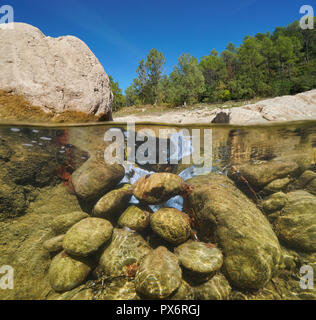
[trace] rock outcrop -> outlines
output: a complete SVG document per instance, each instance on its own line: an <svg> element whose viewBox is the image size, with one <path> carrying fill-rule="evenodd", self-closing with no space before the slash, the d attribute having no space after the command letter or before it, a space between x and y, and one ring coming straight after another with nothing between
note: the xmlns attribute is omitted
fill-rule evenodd
<svg viewBox="0 0 316 320"><path fill-rule="evenodd" d="M41 107L46 112L61 113L65 111L76 111L94 115L103 120L111 120L111 106L113 95L110 88L109 79L100 63L84 42L73 36L65 36L57 38L46 37L39 29L24 23L14 23L14 29L0 29L1 44L0 49L0 89L15 94L22 95L33 105Z"/></svg>

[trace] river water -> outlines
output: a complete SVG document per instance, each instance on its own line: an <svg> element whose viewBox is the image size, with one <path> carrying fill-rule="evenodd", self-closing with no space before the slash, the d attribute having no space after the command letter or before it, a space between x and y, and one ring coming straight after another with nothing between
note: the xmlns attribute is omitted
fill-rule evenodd
<svg viewBox="0 0 316 320"><path fill-rule="evenodd" d="M316 293L308 277L316 267L316 121L305 121L288 123L252 126L212 125L173 125L149 123L125 124L116 122L78 125L41 125L21 123L7 123L0 126L0 290L0 299L207 299L316 299ZM100 219L107 222L107 226L99 225ZM79 222L83 225L71 232ZM142 215L147 218L142 222L138 221ZM114 166L121 169L107 169Z"/></svg>

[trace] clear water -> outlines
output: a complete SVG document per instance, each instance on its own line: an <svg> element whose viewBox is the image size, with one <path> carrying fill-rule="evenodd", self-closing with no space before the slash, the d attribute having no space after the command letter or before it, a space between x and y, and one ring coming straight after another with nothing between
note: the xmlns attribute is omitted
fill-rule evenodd
<svg viewBox="0 0 316 320"><path fill-rule="evenodd" d="M104 141L106 132L119 129L127 140L126 124L114 123L100 123L98 124L57 126L26 124L1 124L0 132L0 267L8 266L14 269L13 288L6 288L9 282L2 282L4 289L0 289L0 299L75 299L79 291L87 294L77 298L102 299L135 299L142 298L135 290L134 282L135 274L123 276L123 281L109 277L101 282L101 276L92 270L86 278L73 289L66 292L56 292L50 287L49 266L56 253L52 254L43 248L43 243L55 236L51 226L56 217L75 211L83 211L91 215L94 203L88 203L78 198L71 182L71 175L89 159L94 158L103 161L109 143ZM121 182L133 184L140 178L156 172L171 172L180 176L186 181L193 177L213 172L227 177L232 166L257 165L280 158L286 161L295 161L300 166L305 166L302 171L310 170L316 172L316 121L306 121L260 126L247 126L215 125L209 127L194 125L179 126L155 124L137 124L135 130L150 129L158 136L159 129L173 128L177 133L170 135L165 152L168 163L159 165L155 164L135 164L124 162L125 175ZM296 281L297 291L294 285L290 286L288 296L283 293L283 299L290 298L290 292L296 298L315 298L313 290L300 292L298 275L299 263L292 270L284 268L287 278L280 276L285 284ZM264 292L244 290L233 285L230 293L224 299L251 298L276 298L279 293L269 295L270 288L268 283ZM260 189L246 183L237 186L259 208L258 199L263 202L269 195ZM202 156L207 143L212 145L212 166L196 165L190 154L199 151ZM152 212L164 207L171 207L185 212L182 195L178 195L162 203L150 205ZM200 150L196 150L190 139L184 142L178 138L183 129L189 130L191 135L194 129L200 131ZM312 252L306 254L289 247L288 249L310 262L316 255ZM290 184L282 189L286 193L296 189L295 182L298 176L292 176ZM149 224L145 231L139 233L147 241L154 233ZM155 234L159 245L166 245L171 253L177 245L167 244ZM171 144L179 146L178 153L171 155ZM190 163L183 165L180 160L185 156L190 157ZM211 129L211 135L204 140L204 131ZM140 202L133 196L130 201L130 205ZM171 164L170 159L178 159L180 164ZM143 143L135 142L137 151ZM257 201L253 196L251 189L257 194ZM190 298L202 297L191 293ZM195 230L197 238L200 240L199 232ZM157 160L159 157L159 148L157 148ZM118 188L118 183L111 188ZM98 260L93 266L97 268ZM4 270L3 275L9 274Z"/></svg>

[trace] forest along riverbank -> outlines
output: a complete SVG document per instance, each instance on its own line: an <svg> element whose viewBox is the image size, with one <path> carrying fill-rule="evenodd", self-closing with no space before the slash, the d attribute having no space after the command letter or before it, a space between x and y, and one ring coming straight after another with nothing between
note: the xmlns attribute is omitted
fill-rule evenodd
<svg viewBox="0 0 316 320"><path fill-rule="evenodd" d="M110 123L103 126L71 127L57 130L40 127L1 127L0 169L0 241L2 248L0 265L10 265L14 270L14 290L0 290L0 299L229 299L316 299L316 290L300 285L300 268L305 265L315 270L316 252L316 217L316 178L315 123L303 122L299 124L235 128L231 126L217 126L212 129L213 167L202 175L198 168L190 165L160 165L137 164L131 166L109 165L104 162L105 132L112 127ZM156 131L159 126L145 126Z"/></svg>

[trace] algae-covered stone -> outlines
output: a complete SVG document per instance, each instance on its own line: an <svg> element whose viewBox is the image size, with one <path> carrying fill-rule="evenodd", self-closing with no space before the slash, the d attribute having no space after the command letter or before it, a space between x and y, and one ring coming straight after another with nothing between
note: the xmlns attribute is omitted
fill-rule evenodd
<svg viewBox="0 0 316 320"><path fill-rule="evenodd" d="M312 171L308 170L302 174L298 180L298 183L300 187L305 189L309 192L315 195L316 195L316 173Z"/></svg>
<svg viewBox="0 0 316 320"><path fill-rule="evenodd" d="M292 180L288 177L286 177L282 179L278 179L274 180L264 187L264 191L271 193L276 192L277 192L284 189L291 181Z"/></svg>
<svg viewBox="0 0 316 320"><path fill-rule="evenodd" d="M150 212L138 206L132 205L126 209L120 217L118 221L118 225L123 227L127 227L133 230L139 231L143 230L148 226L149 222Z"/></svg>
<svg viewBox="0 0 316 320"><path fill-rule="evenodd" d="M288 246L305 251L316 251L316 196L313 195L305 191L297 190L287 194L288 201L275 222L275 228L278 235Z"/></svg>
<svg viewBox="0 0 316 320"><path fill-rule="evenodd" d="M169 300L194 300L194 291L192 287L184 280L182 280L180 285L178 289L170 296L165 299Z"/></svg>
<svg viewBox="0 0 316 320"><path fill-rule="evenodd" d="M126 266L130 265L134 263L138 265L140 259L145 255L150 252L151 249L143 237L135 232L131 232L124 229L114 229L112 238L110 243L105 249L102 254L100 260L100 266L102 270L105 275L110 277L121 276L126 275Z"/></svg>
<svg viewBox="0 0 316 320"><path fill-rule="evenodd" d="M211 173L207 175L196 177L188 181L193 187L193 191L189 197L185 200L185 207L190 209L196 220L200 237L218 243L223 252L224 257L224 269L230 282L237 287L251 289L258 289L263 287L279 270L282 264L282 252L277 238L265 216L240 190L236 188L233 182L225 176Z"/></svg>
<svg viewBox="0 0 316 320"><path fill-rule="evenodd" d="M150 224L153 231L157 233L161 237L165 240L171 243L175 244L179 244L185 242L189 237L191 233L190 222L188 215L174 208L162 208L153 213L150 218Z"/></svg>
<svg viewBox="0 0 316 320"><path fill-rule="evenodd" d="M273 194L267 199L263 201L263 209L268 213L274 212L282 209L285 205L287 201L287 196L283 192L280 192Z"/></svg>
<svg viewBox="0 0 316 320"><path fill-rule="evenodd" d="M181 265L187 269L197 273L201 273L210 274L220 269L223 263L223 256L221 252L218 248L209 246L205 243L197 241L190 240L174 249L174 253L177 255Z"/></svg>
<svg viewBox="0 0 316 320"><path fill-rule="evenodd" d="M107 282L105 286L101 286L101 289L97 288L95 291L95 295L94 295L96 300L138 300L140 299L136 292L134 281L134 279L128 279L121 277L117 278L115 278Z"/></svg>
<svg viewBox="0 0 316 320"><path fill-rule="evenodd" d="M58 292L67 291L72 289L78 286L84 282L91 270L90 262L84 259L76 259L67 255L64 251L54 257L51 263L49 270L49 277L50 283L53 289Z"/></svg>
<svg viewBox="0 0 316 320"><path fill-rule="evenodd" d="M109 240L112 234L113 229L112 224L108 221L104 219L96 218L87 218L80 221L69 229L65 236L63 243L63 246L66 252L73 255L85 257L95 252L104 244Z"/></svg>
<svg viewBox="0 0 316 320"><path fill-rule="evenodd" d="M88 201L92 201L101 197L107 192L114 188L124 176L125 172L124 167L118 164L109 165L104 162L91 159L86 162L72 174L72 181L76 194L81 198Z"/></svg>
<svg viewBox="0 0 316 320"><path fill-rule="evenodd" d="M315 179L316 179L316 173L310 170L306 170L298 179L298 183L301 188L303 188L310 183Z"/></svg>
<svg viewBox="0 0 316 320"><path fill-rule="evenodd" d="M133 191L136 198L149 204L158 204L164 202L174 196L179 195L183 192L186 186L182 178L177 175L170 173L154 173L154 174L141 177L141 178L134 183L133 187Z"/></svg>
<svg viewBox="0 0 316 320"><path fill-rule="evenodd" d="M195 298L197 300L227 300L232 290L232 289L229 283L225 277L225 276L219 273L206 282L198 286L193 287Z"/></svg>
<svg viewBox="0 0 316 320"><path fill-rule="evenodd" d="M268 184L274 180L284 178L290 175L295 175L299 171L299 167L297 163L293 161L287 160L273 160L262 163L258 164L247 164L243 165L239 168L241 175L245 177L251 186L256 187L260 187L264 186Z"/></svg>
<svg viewBox="0 0 316 320"><path fill-rule="evenodd" d="M131 185L127 184L122 187L122 188L111 191L106 194L98 201L94 207L93 211L93 215L99 217L110 219L117 217L126 209L128 205L132 195L132 191L130 189Z"/></svg>
<svg viewBox="0 0 316 320"><path fill-rule="evenodd" d="M72 226L81 220L86 218L90 216L86 213L81 211L74 211L76 212L72 212L58 216L54 219L51 225L56 234L66 233Z"/></svg>
<svg viewBox="0 0 316 320"><path fill-rule="evenodd" d="M142 296L152 299L163 299L168 297L180 287L182 280L182 274L178 259L174 254L164 247L158 247L144 257L136 275L135 282L136 291Z"/></svg>
<svg viewBox="0 0 316 320"><path fill-rule="evenodd" d="M48 240L43 243L43 247L48 251L52 253L60 251L64 250L63 249L63 244L64 236L66 235L60 235Z"/></svg>

